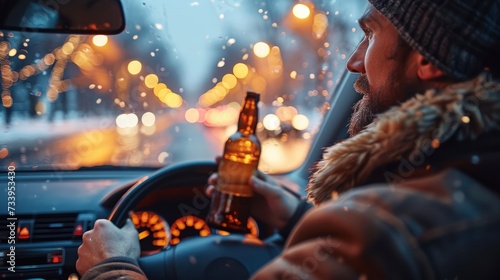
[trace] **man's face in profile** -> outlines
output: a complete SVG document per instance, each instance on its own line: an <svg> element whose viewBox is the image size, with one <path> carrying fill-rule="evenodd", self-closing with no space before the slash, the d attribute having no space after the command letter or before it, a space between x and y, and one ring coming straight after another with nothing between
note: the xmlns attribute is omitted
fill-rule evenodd
<svg viewBox="0 0 500 280"><path fill-rule="evenodd" d="M394 26L381 14L370 5L363 17L359 20L359 24L366 36L354 52L347 63L347 67L349 71L361 74L354 84L355 91L362 94L363 98L354 105L354 109L349 126L349 132L351 136L355 135L374 120L377 114L381 113L403 101L416 92L416 78L412 75L410 67L412 58L411 54L412 50L402 39Z"/></svg>

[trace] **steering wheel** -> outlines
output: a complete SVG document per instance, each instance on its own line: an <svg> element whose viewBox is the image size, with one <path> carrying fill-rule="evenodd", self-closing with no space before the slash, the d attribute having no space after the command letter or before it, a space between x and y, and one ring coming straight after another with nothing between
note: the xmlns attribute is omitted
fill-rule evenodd
<svg viewBox="0 0 500 280"><path fill-rule="evenodd" d="M231 234L226 236L218 235L212 235L205 237L196 237L187 239L173 247L168 247L155 254L141 257L138 263L149 279L221 279L229 277L233 279L246 279L269 261L280 253L282 249L281 245L270 241L266 242L239 234ZM191 183L205 185L210 174L216 171L216 162L186 162L167 166L142 179L123 195L112 211L109 220L119 227L124 225L129 213L147 194L158 188L173 185L177 182L187 180Z"/></svg>

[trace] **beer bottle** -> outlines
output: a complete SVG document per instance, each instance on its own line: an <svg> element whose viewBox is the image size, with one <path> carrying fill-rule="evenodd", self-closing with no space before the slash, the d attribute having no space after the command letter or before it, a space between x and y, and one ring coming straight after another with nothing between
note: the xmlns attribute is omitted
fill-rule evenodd
<svg viewBox="0 0 500 280"><path fill-rule="evenodd" d="M260 142L256 135L256 128L258 121L258 110L257 106L260 94L248 91L245 100L239 115L238 126L237 132L230 136L225 144L222 158L219 164L218 173L218 177L211 203L211 209L207 219L207 223L212 226L227 231L248 233L247 223L250 212L250 200L253 195L253 191L249 184L249 180L253 173L257 170L261 149Z"/></svg>

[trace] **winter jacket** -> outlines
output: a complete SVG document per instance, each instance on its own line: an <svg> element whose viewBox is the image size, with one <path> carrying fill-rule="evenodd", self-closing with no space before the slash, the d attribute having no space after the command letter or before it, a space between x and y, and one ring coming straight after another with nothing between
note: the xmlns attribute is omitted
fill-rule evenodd
<svg viewBox="0 0 500 280"><path fill-rule="evenodd" d="M318 207L303 216L290 237L282 254L254 275L254 279L498 279L500 272L500 161L500 85L483 75L477 79L439 91L431 90L386 112L363 132L327 150L308 186L309 198Z"/></svg>

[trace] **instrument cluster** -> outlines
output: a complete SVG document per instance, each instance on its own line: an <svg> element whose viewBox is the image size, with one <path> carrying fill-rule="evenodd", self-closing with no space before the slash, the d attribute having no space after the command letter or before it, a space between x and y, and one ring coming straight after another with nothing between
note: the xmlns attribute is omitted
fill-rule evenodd
<svg viewBox="0 0 500 280"><path fill-rule="evenodd" d="M148 255L156 253L167 247L177 245L185 239L197 236L204 237L215 234L222 235L229 235L229 232L216 229L210 228L203 218L192 214L178 217L170 221L161 215L149 210L131 212L130 217L138 232L141 249L141 255ZM247 226L249 230L248 236L259 237L259 229L255 220L250 218Z"/></svg>

